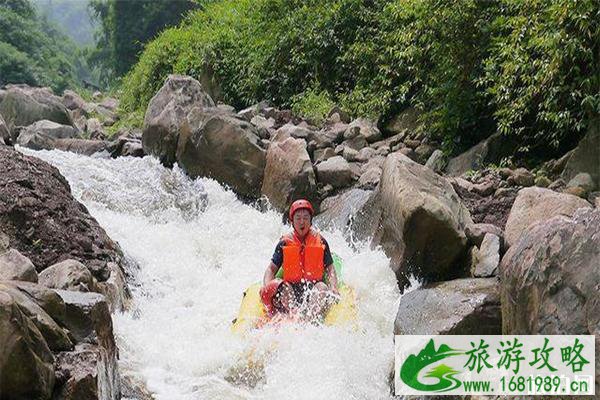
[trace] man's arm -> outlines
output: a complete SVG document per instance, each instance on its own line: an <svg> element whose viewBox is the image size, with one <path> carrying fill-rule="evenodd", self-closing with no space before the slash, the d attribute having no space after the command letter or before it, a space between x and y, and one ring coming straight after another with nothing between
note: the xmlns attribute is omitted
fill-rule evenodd
<svg viewBox="0 0 600 400"><path fill-rule="evenodd" d="M263 279L263 285L265 285L272 280L275 279L276 274L279 268L276 264L271 261L265 272Z"/></svg>
<svg viewBox="0 0 600 400"><path fill-rule="evenodd" d="M326 267L326 272L328 285L331 291L332 291L337 294L339 294L337 287L338 282L337 281L337 276L334 264L331 264Z"/></svg>

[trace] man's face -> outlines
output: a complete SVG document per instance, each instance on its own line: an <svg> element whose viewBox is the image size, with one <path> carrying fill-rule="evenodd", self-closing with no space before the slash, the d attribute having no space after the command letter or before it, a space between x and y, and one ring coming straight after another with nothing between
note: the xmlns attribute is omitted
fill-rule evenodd
<svg viewBox="0 0 600 400"><path fill-rule="evenodd" d="M310 228L311 224L311 216L310 212L306 209L300 209L294 213L292 222L294 228L299 235L303 236L307 234Z"/></svg>

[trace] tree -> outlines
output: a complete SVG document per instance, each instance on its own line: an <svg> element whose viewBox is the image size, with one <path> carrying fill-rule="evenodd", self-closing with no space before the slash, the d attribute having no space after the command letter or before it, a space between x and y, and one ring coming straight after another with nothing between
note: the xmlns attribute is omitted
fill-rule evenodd
<svg viewBox="0 0 600 400"><path fill-rule="evenodd" d="M167 27L178 24L187 12L195 8L197 4L191 0L93 0L90 4L94 14L100 23L101 29L96 38L97 48L91 59L98 64L102 64L109 71L119 76L124 75L137 62L139 54L145 43L153 39L160 32Z"/></svg>

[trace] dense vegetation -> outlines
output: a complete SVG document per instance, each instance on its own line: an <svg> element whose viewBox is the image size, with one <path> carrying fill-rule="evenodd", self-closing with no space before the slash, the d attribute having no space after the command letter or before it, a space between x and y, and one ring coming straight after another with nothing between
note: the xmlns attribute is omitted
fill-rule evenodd
<svg viewBox="0 0 600 400"><path fill-rule="evenodd" d="M144 44L151 40L166 27L178 24L186 13L196 7L196 3L191 0L92 0L90 4L96 19L98 20L102 28L96 38L96 49L90 58L94 64L102 67L104 72L102 79L104 83L123 75L137 62L138 56Z"/></svg>
<svg viewBox="0 0 600 400"><path fill-rule="evenodd" d="M147 45L139 62L124 80L123 103L129 111L143 110L168 73L185 73L199 78L208 74L218 82L225 102L241 107L266 99L279 106L289 106L307 114L321 114L335 101L352 114L386 119L410 105L423 110L421 121L425 132L443 141L451 149L463 148L496 131L519 138L524 145L553 150L578 138L585 128L590 115L600 111L600 3L596 0L318 0L222 0L210 3L190 16L177 28L168 29Z"/></svg>
<svg viewBox="0 0 600 400"><path fill-rule="evenodd" d="M30 2L26 0L0 0L0 85L11 83L26 83L31 85L48 86L52 87L55 91L60 92L67 87L78 87L78 57L76 47L72 42L44 19L40 17Z"/></svg>

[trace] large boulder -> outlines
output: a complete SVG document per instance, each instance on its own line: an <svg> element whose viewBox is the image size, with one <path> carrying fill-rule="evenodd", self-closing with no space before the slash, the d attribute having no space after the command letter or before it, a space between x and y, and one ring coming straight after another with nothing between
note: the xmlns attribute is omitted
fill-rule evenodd
<svg viewBox="0 0 600 400"><path fill-rule="evenodd" d="M300 139L289 138L283 141L272 143L267 150L265 170L261 193L267 197L272 205L280 210L285 210L294 199L301 198L306 198L314 202L317 196L316 178L311 161L305 147L305 141Z"/></svg>
<svg viewBox="0 0 600 400"><path fill-rule="evenodd" d="M589 174L594 182L596 188L600 188L600 119L596 119L591 121L588 132L580 142L569 158L562 173L562 177L566 183L578 174L584 172Z"/></svg>
<svg viewBox="0 0 600 400"><path fill-rule="evenodd" d="M57 382L53 396L53 400L117 400L121 398L119 376L116 362L112 362L106 350L101 347L83 343L77 345L73 351L67 351L57 354L56 367ZM110 364L105 364L108 359Z"/></svg>
<svg viewBox="0 0 600 400"><path fill-rule="evenodd" d="M75 260L69 259L53 265L42 271L39 276L39 283L50 288L88 292L89 291L96 291L96 284L92 275L85 265Z"/></svg>
<svg viewBox="0 0 600 400"><path fill-rule="evenodd" d="M467 278L432 284L407 293L401 298L394 326L394 334L399 335L470 335L474 334L483 335L496 335L501 333L502 325L499 286L496 278Z"/></svg>
<svg viewBox="0 0 600 400"><path fill-rule="evenodd" d="M40 120L24 128L16 139L16 144L36 150L50 150L55 148L57 140L62 139L66 139L78 137L78 133L76 129L69 125L64 125L48 120Z"/></svg>
<svg viewBox="0 0 600 400"><path fill-rule="evenodd" d="M107 267L107 263L112 262L120 263L122 259L122 252L117 244L111 240L83 205L76 201L71 194L69 184L56 168L37 158L24 155L10 147L0 146L0 188L0 229L10 237L11 247L16 249L33 262L39 272L56 263L68 259L75 259L85 264L99 281L107 280L111 272Z"/></svg>
<svg viewBox="0 0 600 400"><path fill-rule="evenodd" d="M69 90L64 90L62 98L62 102L66 108L73 111L79 109L84 110L86 106L86 102L80 95L73 91Z"/></svg>
<svg viewBox="0 0 600 400"><path fill-rule="evenodd" d="M600 375L600 210L587 208L576 210L573 216L557 216L534 226L511 247L502 259L500 266L503 325L503 334L542 334L546 335L575 334L595 335L596 347L596 393L599 393Z"/></svg>
<svg viewBox="0 0 600 400"><path fill-rule="evenodd" d="M9 282L3 282L7 285L11 285L30 298L34 300L36 304L40 306L51 318L61 324L65 321L66 308L64 302L58 294L54 290L41 285L29 282L19 281L13 281Z"/></svg>
<svg viewBox="0 0 600 400"><path fill-rule="evenodd" d="M315 218L314 222L319 228L324 229L336 228L343 231L356 228L355 223L357 216L365 212L364 208L370 198L373 194L372 190L350 189L343 193L326 199L321 204L321 212Z"/></svg>
<svg viewBox="0 0 600 400"><path fill-rule="evenodd" d="M334 156L320 163L316 166L317 177L319 182L325 185L329 184L336 188L348 186L352 181L354 176L350 164L341 156Z"/></svg>
<svg viewBox="0 0 600 400"><path fill-rule="evenodd" d="M500 260L501 248L501 240L499 236L490 233L486 233L479 247L473 247L472 250L471 275L474 277L489 277L497 275L497 271Z"/></svg>
<svg viewBox="0 0 600 400"><path fill-rule="evenodd" d="M513 139L505 136L499 133L496 133L479 143L460 155L449 160L446 169L446 173L451 176L459 176L470 170L475 170L479 169L486 164L493 163L497 163L504 157L513 153L518 143Z"/></svg>
<svg viewBox="0 0 600 400"><path fill-rule="evenodd" d="M0 280L15 280L37 282L38 280L38 275L32 262L15 249L11 249L3 254L0 250Z"/></svg>
<svg viewBox="0 0 600 400"><path fill-rule="evenodd" d="M171 166L176 160L176 154L180 132L187 123L187 114L195 107L203 108L210 107L215 107L215 103L204 90L200 82L188 76L174 75L169 75L161 88L151 100L146 111L144 123L142 142L145 153L159 158L163 164Z"/></svg>
<svg viewBox="0 0 600 400"><path fill-rule="evenodd" d="M9 295L15 300L18 305L20 310L31 320L41 333L49 347L53 351L60 351L72 349L73 345L66 331L61 327L58 324L37 301L35 297L30 295L27 291L21 289L22 283L11 281L0 282L0 293L4 293ZM32 290L39 292L50 290L40 285L33 285L38 287Z"/></svg>
<svg viewBox="0 0 600 400"><path fill-rule="evenodd" d="M344 135L347 139L353 138L359 135L363 137L368 143L372 143L377 141L381 139L382 137L381 133L374 122L363 118L358 118L350 123L346 132Z"/></svg>
<svg viewBox="0 0 600 400"><path fill-rule="evenodd" d="M55 380L55 375L53 366L54 358L47 344L42 335L31 319L22 312L16 301L10 294L0 291L0 349L2 349L0 359L0 393L3 399L18 400L41 399L50 399Z"/></svg>
<svg viewBox="0 0 600 400"><path fill-rule="evenodd" d="M548 189L533 187L520 190L509 214L505 229L505 241L507 248L516 243L520 236L533 224L537 222L545 221L557 215L561 215L572 216L577 209L582 208L590 208L591 204L584 200L576 196L563 193L558 193Z"/></svg>
<svg viewBox="0 0 600 400"><path fill-rule="evenodd" d="M50 89L46 88L42 88L30 87L26 85L8 85L2 97L0 104L0 112L11 131L18 126L27 126L41 120L49 120L64 125L72 125L72 121L69 113L67 109L62 103L60 98L52 93Z"/></svg>
<svg viewBox="0 0 600 400"><path fill-rule="evenodd" d="M233 115L208 113L195 109L189 117L190 129L181 131L177 156L177 160L180 166L193 178L201 176L207 176L233 188L239 194L252 198L259 198L261 190L266 159L266 151L261 147L258 133L255 127L249 123L240 119Z"/></svg>
<svg viewBox="0 0 600 400"><path fill-rule="evenodd" d="M391 259L391 265L397 276L401 285L406 285L408 276L412 274L428 280L443 280L458 276L458 263L467 251L467 239L464 231L466 226L473 223L469 213L448 181L428 168L413 161L400 153L393 153L386 158L378 191L379 227L374 239L374 244L381 244L386 253Z"/></svg>
<svg viewBox="0 0 600 400"><path fill-rule="evenodd" d="M88 292L90 293L62 290L54 290L64 302L66 309L63 325L70 331L77 343L88 343L97 344L112 352L116 352L116 347L113 334L111 315L109 309L105 296L98 293Z"/></svg>

